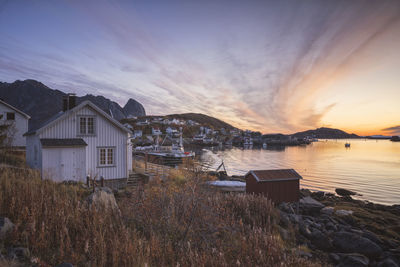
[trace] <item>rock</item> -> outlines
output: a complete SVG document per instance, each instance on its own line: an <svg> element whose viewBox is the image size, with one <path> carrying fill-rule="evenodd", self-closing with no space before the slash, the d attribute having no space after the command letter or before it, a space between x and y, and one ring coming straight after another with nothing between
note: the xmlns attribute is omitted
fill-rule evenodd
<svg viewBox="0 0 400 267"><path fill-rule="evenodd" d="M382 243L381 239L378 237L373 233L369 231L366 231L362 233L362 236L369 239L370 240L376 243L377 244L381 245Z"/></svg>
<svg viewBox="0 0 400 267"><path fill-rule="evenodd" d="M29 259L30 257L30 252L28 248L21 247L18 247L14 248L9 248L7 257L13 260L17 260L24 261Z"/></svg>
<svg viewBox="0 0 400 267"><path fill-rule="evenodd" d="M339 232L334 234L333 240L333 244L336 250L347 253L359 253L373 258L378 257L382 253L382 249L378 245L372 241L359 235L354 233L344 232Z"/></svg>
<svg viewBox="0 0 400 267"><path fill-rule="evenodd" d="M322 208L320 212L323 214L330 215L332 215L334 211L334 208L332 207L325 207L323 208Z"/></svg>
<svg viewBox="0 0 400 267"><path fill-rule="evenodd" d="M342 217L346 216L354 214L353 213L353 211L349 210L336 210L335 213L336 215Z"/></svg>
<svg viewBox="0 0 400 267"><path fill-rule="evenodd" d="M284 212L280 212L280 225L282 225L284 227L288 227L290 223L290 221L288 215Z"/></svg>
<svg viewBox="0 0 400 267"><path fill-rule="evenodd" d="M290 214L294 214L295 213L291 205L285 202L281 202L283 203L280 203L278 207L280 210Z"/></svg>
<svg viewBox="0 0 400 267"><path fill-rule="evenodd" d="M10 232L11 232L14 227L14 224L6 217L0 217L0 240L3 240L6 235Z"/></svg>
<svg viewBox="0 0 400 267"><path fill-rule="evenodd" d="M336 225L331 222L329 222L326 224L326 228L328 231L332 231L336 232L337 230L337 229Z"/></svg>
<svg viewBox="0 0 400 267"><path fill-rule="evenodd" d="M358 194L354 192L346 189L341 188L337 188L335 191L338 195L343 196L349 196L356 195Z"/></svg>
<svg viewBox="0 0 400 267"><path fill-rule="evenodd" d="M88 196L87 201L89 205L95 205L96 208L99 209L104 207L106 209L110 209L115 212L120 213L120 211L114 196L111 189L107 187L96 187L95 192Z"/></svg>
<svg viewBox="0 0 400 267"><path fill-rule="evenodd" d="M296 250L296 255L298 255L300 257L308 258L312 258L312 254L300 248Z"/></svg>
<svg viewBox="0 0 400 267"><path fill-rule="evenodd" d="M73 264L69 263L62 263L60 264L54 267L74 267Z"/></svg>
<svg viewBox="0 0 400 267"><path fill-rule="evenodd" d="M301 199L300 200L300 207L307 213L319 213L322 208L324 208L324 206L323 204L308 196Z"/></svg>
<svg viewBox="0 0 400 267"><path fill-rule="evenodd" d="M387 258L381 261L376 265L379 267L398 267L399 265L393 260L389 258Z"/></svg>
<svg viewBox="0 0 400 267"><path fill-rule="evenodd" d="M301 197L306 197L311 195L311 191L308 189L301 189L300 192Z"/></svg>
<svg viewBox="0 0 400 267"><path fill-rule="evenodd" d="M369 259L363 255L357 254L353 253L355 254L339 254L340 259L338 264L337 267L361 267L368 266L369 262Z"/></svg>
<svg viewBox="0 0 400 267"><path fill-rule="evenodd" d="M279 227L280 237L281 235L282 240L287 241L291 240L290 239L290 235L288 231L281 227Z"/></svg>
<svg viewBox="0 0 400 267"><path fill-rule="evenodd" d="M330 253L329 256L332 261L336 263L338 263L340 260L340 256L338 254L334 253Z"/></svg>
<svg viewBox="0 0 400 267"><path fill-rule="evenodd" d="M324 251L330 251L332 248L332 243L328 236L327 236L320 231L316 229L314 229L311 234L310 237L312 244L317 248Z"/></svg>

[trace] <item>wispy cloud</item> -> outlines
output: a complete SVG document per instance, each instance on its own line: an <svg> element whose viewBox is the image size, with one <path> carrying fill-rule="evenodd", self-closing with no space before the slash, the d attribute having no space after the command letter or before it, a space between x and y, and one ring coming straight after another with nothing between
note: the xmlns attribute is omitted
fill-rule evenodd
<svg viewBox="0 0 400 267"><path fill-rule="evenodd" d="M81 93L102 94L123 103L131 96L144 104L148 113L159 114L186 112L202 112L225 120L239 127L257 129L267 132L287 132L315 127L325 124L324 118L340 107L340 103L327 99L321 99L321 94L337 81L352 75L355 65L364 61L363 52L385 52L369 50L371 44L382 42L381 48L391 44L383 39L384 34L398 25L400 17L400 2L393 0L374 2L356 1L270 1L254 3L213 4L213 10L218 12L210 12L210 3L181 5L174 1L170 3L173 9L160 4L154 5L101 0L97 1L70 1L63 3L68 7L69 19L76 19L81 27L74 29L68 38L61 34L54 38L39 40L22 36L0 26L0 32L4 37L0 42L0 75L8 80L15 78L35 78L52 87L68 90L74 89ZM0 6L0 16L4 16L4 10L11 4Z"/></svg>
<svg viewBox="0 0 400 267"><path fill-rule="evenodd" d="M398 126L394 126L382 129L382 131L388 133L386 134L395 135L400 135L400 125L396 125Z"/></svg>

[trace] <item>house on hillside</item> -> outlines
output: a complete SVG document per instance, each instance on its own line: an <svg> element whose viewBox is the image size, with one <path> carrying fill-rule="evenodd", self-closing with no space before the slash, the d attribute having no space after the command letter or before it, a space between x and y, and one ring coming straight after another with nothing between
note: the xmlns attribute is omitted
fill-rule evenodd
<svg viewBox="0 0 400 267"><path fill-rule="evenodd" d="M30 116L2 100L0 98L0 124L2 125L6 124L9 125L7 134L7 138L6 143L13 147L26 147L26 138L22 135L28 131L28 123Z"/></svg>
<svg viewBox="0 0 400 267"><path fill-rule="evenodd" d="M162 135L162 131L157 127L153 127L152 130L152 135Z"/></svg>
<svg viewBox="0 0 400 267"><path fill-rule="evenodd" d="M246 185L246 193L256 194L260 194L270 199L275 203L286 202L295 202L299 201L300 193L300 180L302 177L293 169L275 169L273 170L254 170L250 171L245 175Z"/></svg>
<svg viewBox="0 0 400 267"><path fill-rule="evenodd" d="M40 170L43 178L50 178L56 181L72 180L77 181L85 181L86 176L108 179L112 179L127 178L132 167L132 149L130 143L130 131L90 101L85 101L75 107L75 95L69 95L64 101L63 110L56 114L48 121L36 129L31 130L24 135L27 137L27 162L29 166Z"/></svg>
<svg viewBox="0 0 400 267"><path fill-rule="evenodd" d="M133 132L133 136L131 137L135 138L142 137L143 133L143 131L141 130L134 130Z"/></svg>

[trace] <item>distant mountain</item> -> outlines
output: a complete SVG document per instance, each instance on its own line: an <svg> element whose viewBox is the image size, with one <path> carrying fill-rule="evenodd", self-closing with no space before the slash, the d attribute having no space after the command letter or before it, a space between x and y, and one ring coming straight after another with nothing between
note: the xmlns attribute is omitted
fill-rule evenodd
<svg viewBox="0 0 400 267"><path fill-rule="evenodd" d="M312 137L322 139L336 139L355 138L359 138L359 136L355 134L350 134L338 129L335 129L322 127L314 130L310 130L301 132L298 132L294 134L291 135L298 138Z"/></svg>
<svg viewBox="0 0 400 267"><path fill-rule="evenodd" d="M225 122L214 117L213 117L199 113L185 113L181 114L175 114L167 115L166 117L170 118L174 118L188 120L192 120L197 122L203 125L211 127L215 129L225 128L226 129L234 129L235 127Z"/></svg>
<svg viewBox="0 0 400 267"><path fill-rule="evenodd" d="M51 89L42 83L35 80L26 80L22 81L18 80L12 83L0 82L0 98L31 116L29 124L30 129L38 127L40 125L62 109L62 97L67 94L59 90ZM140 103L130 98L123 108L118 104L102 96L86 95L82 97L77 97L77 104L81 103L82 101L89 100L116 119L119 120L132 116L142 116L146 115L144 108Z"/></svg>
<svg viewBox="0 0 400 267"><path fill-rule="evenodd" d="M204 126L212 127L214 129L219 129L224 128L228 130L232 129L236 129L235 127L225 122L214 117L213 117L199 113L184 113L182 114L159 115L159 116L154 115L144 116L139 118L139 119L152 118L157 118L170 119L177 118L175 119L190 120L194 121ZM126 120L127 123L130 120Z"/></svg>

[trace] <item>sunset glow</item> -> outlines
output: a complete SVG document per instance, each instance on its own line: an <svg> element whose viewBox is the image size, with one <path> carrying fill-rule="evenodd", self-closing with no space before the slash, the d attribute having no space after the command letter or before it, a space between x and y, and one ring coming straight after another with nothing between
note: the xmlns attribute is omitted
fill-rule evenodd
<svg viewBox="0 0 400 267"><path fill-rule="evenodd" d="M296 1L158 1L0 1L0 81L11 82L18 79L36 79L50 87L82 95L87 93L104 95L124 105L130 96L144 105L148 114L162 115L174 113L197 112L216 117L243 129L257 130L266 133L290 133L324 126L340 129L361 135L380 134L389 135L400 134L400 1Z"/></svg>

